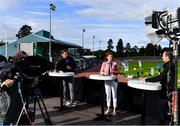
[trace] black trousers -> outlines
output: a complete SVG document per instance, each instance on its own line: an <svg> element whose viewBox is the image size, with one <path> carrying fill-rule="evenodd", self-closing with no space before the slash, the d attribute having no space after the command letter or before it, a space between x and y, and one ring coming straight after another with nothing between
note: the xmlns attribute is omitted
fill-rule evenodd
<svg viewBox="0 0 180 126"><path fill-rule="evenodd" d="M16 122L19 116L20 112L22 108L22 104L20 96L17 91L15 91L11 89L11 90L8 91L8 93L10 96L10 105L7 112L5 116L5 118L3 122L3 125L8 125L13 124L13 126Z"/></svg>
<svg viewBox="0 0 180 126"><path fill-rule="evenodd" d="M159 101L159 112L160 124L167 124L165 125L169 124L170 118L170 116L168 114L169 112L168 99L166 99L160 98Z"/></svg>

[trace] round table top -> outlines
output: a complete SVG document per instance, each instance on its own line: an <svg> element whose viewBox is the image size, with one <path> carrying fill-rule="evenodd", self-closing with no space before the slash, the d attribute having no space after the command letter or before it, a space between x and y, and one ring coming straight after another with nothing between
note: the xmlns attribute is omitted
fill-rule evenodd
<svg viewBox="0 0 180 126"><path fill-rule="evenodd" d="M107 76L103 75L97 74L91 74L93 75L89 75L89 79L98 80L115 80L116 78L116 76L112 75L105 75Z"/></svg>
<svg viewBox="0 0 180 126"><path fill-rule="evenodd" d="M58 77L70 77L75 75L75 73L73 72L49 72L49 76Z"/></svg>
<svg viewBox="0 0 180 126"><path fill-rule="evenodd" d="M145 82L141 80L129 80L128 82L128 86L134 88L144 90L149 90L156 91L161 90L161 86L160 82Z"/></svg>

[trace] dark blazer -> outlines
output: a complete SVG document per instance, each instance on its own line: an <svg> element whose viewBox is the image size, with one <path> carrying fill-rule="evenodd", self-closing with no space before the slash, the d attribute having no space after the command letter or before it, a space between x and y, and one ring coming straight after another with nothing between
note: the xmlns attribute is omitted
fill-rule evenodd
<svg viewBox="0 0 180 126"><path fill-rule="evenodd" d="M66 59L62 59L59 61L58 61L56 69L57 71L70 72L75 72L76 63L75 63L74 59L70 56L69 55ZM71 70L67 69L66 65L67 66L68 65L69 67L70 65L72 69Z"/></svg>
<svg viewBox="0 0 180 126"><path fill-rule="evenodd" d="M160 75L150 78L148 78L144 81L149 82L156 82L160 81L161 85L162 83L162 88L160 92L160 97L163 98L167 98L167 93L170 92L174 91L175 89L175 63L172 61L170 61L166 63L163 66L163 70Z"/></svg>

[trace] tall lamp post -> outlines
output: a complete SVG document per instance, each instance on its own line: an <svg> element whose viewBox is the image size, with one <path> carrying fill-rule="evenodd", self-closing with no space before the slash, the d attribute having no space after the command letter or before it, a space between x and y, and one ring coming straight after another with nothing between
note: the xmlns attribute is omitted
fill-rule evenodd
<svg viewBox="0 0 180 126"><path fill-rule="evenodd" d="M84 48L84 35L85 29L82 29L82 48Z"/></svg>
<svg viewBox="0 0 180 126"><path fill-rule="evenodd" d="M52 61L51 52L51 10L54 11L55 11L55 7L56 8L54 4L50 3L49 8L50 6L50 20L49 24L50 22L49 27L50 28L49 32L50 30L49 35L49 60Z"/></svg>
<svg viewBox="0 0 180 126"><path fill-rule="evenodd" d="M101 41L99 41L99 52L101 48L100 47Z"/></svg>
<svg viewBox="0 0 180 126"><path fill-rule="evenodd" d="M8 40L7 39L7 33L8 35L7 30L7 26L5 26L6 31L5 32L6 41L5 44L5 57L8 58L7 49Z"/></svg>
<svg viewBox="0 0 180 126"><path fill-rule="evenodd" d="M1 23L2 28L4 31L5 35L4 39L5 43L5 57L8 58L7 51L8 53L7 49L7 45L8 43L7 36L8 34L7 25L3 23L2 25Z"/></svg>
<svg viewBox="0 0 180 126"><path fill-rule="evenodd" d="M99 41L99 62L101 58L101 48L100 47L101 41Z"/></svg>
<svg viewBox="0 0 180 126"><path fill-rule="evenodd" d="M93 61L95 64L94 59L94 44L95 36L93 36Z"/></svg>

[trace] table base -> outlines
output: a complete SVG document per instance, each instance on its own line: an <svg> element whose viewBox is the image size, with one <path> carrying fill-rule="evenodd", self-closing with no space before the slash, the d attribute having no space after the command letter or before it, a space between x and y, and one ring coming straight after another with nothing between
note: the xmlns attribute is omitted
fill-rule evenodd
<svg viewBox="0 0 180 126"><path fill-rule="evenodd" d="M146 111L146 92L144 91L142 91L142 94L143 104L141 116L141 124L144 125L145 125Z"/></svg>
<svg viewBox="0 0 180 126"><path fill-rule="evenodd" d="M108 115L96 114L97 117L94 118L93 121L97 121L102 120L111 121L110 117Z"/></svg>
<svg viewBox="0 0 180 126"><path fill-rule="evenodd" d="M52 108L57 110L57 112L62 112L63 110L67 110L72 109L65 106L59 107L60 106L56 106Z"/></svg>

